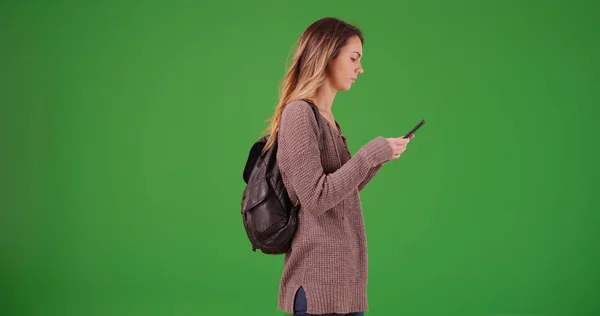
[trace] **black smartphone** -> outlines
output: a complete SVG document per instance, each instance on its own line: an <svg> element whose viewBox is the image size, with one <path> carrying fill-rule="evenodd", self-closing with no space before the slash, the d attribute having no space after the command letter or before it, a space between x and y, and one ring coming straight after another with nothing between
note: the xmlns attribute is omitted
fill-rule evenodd
<svg viewBox="0 0 600 316"><path fill-rule="evenodd" d="M409 131L403 138L407 138L417 130L424 124L425 124L425 120L421 120L418 124Z"/></svg>

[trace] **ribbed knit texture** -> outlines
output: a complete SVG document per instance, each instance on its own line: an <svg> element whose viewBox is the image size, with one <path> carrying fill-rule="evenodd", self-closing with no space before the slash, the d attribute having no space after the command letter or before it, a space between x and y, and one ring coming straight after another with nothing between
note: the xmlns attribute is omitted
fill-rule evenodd
<svg viewBox="0 0 600 316"><path fill-rule="evenodd" d="M333 126L322 116L318 116L323 132L323 149L320 153L318 144L319 130L315 115L306 101L293 101L287 105L283 112L278 135L278 150L277 157L283 180L292 201L300 201L298 228L290 250L285 256L279 291L278 308L288 313L293 313L294 297L301 285L306 292L308 313L313 314L361 312L368 310L367 295L367 245L362 210L359 193L375 175L384 163L392 158L392 148L384 137L377 137L359 149L355 155L351 156L345 138L338 128Z"/></svg>

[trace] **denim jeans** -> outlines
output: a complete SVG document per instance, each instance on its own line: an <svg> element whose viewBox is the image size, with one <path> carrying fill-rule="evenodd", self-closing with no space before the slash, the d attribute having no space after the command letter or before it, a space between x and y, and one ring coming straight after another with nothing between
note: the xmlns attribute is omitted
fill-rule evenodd
<svg viewBox="0 0 600 316"><path fill-rule="evenodd" d="M294 316L364 316L364 312L357 312L346 314L321 314L317 315L313 314L307 314L307 302L306 295L302 287L300 287L295 297L294 302Z"/></svg>

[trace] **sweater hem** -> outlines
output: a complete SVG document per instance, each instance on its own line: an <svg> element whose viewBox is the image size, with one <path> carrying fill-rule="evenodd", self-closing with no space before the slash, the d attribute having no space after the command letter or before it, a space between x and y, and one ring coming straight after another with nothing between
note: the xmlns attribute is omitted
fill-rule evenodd
<svg viewBox="0 0 600 316"><path fill-rule="evenodd" d="M356 312L366 312L368 309L368 303L366 293L366 282L358 283L324 285L305 284L298 282L291 282L285 286L281 286L279 292L278 309L287 313L293 314L295 297L300 287L302 287L306 295L307 305L307 312L310 314L328 314L332 313L345 314Z"/></svg>

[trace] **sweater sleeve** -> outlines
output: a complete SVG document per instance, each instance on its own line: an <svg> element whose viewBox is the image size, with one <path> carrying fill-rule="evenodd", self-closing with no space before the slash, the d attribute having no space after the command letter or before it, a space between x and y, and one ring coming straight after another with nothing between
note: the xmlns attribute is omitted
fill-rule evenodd
<svg viewBox="0 0 600 316"><path fill-rule="evenodd" d="M315 116L308 103L298 100L287 105L283 112L279 127L277 159L281 173L298 198L303 210L319 216L339 203L365 180L370 170L392 158L392 149L388 142L381 136L372 140L359 149L355 155L340 168L333 173L325 174L321 162L318 142L319 130Z"/></svg>
<svg viewBox="0 0 600 316"><path fill-rule="evenodd" d="M364 180L359 184L358 188L359 192L363 190L367 185L374 177L381 168L384 165L382 164L377 165L379 166L373 167L371 168L368 173Z"/></svg>

